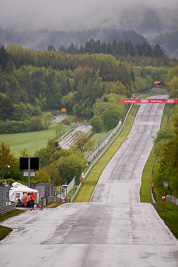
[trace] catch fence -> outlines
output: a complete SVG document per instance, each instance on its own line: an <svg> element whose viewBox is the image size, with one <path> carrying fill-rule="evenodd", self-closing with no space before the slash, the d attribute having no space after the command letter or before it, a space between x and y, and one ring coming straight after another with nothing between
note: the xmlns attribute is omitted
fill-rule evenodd
<svg viewBox="0 0 178 267"><path fill-rule="evenodd" d="M0 189L0 206L3 206L9 204L9 190L11 186L1 186Z"/></svg>

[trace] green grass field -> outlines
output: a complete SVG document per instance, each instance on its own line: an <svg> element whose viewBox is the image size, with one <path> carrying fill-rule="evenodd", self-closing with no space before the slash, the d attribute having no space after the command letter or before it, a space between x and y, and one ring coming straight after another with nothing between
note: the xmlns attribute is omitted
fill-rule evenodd
<svg viewBox="0 0 178 267"><path fill-rule="evenodd" d="M55 138L56 135L55 130L55 123L52 123L49 128L48 130L39 131L35 132L20 133L14 134L1 134L0 137L0 142L3 142L9 146L11 150L11 153L17 156L20 156L20 151L22 151L27 148L27 153L32 156L34 155L35 151L40 149L44 147L46 147L48 140L52 138ZM64 126L65 132L66 132L70 131L71 127L66 125Z"/></svg>

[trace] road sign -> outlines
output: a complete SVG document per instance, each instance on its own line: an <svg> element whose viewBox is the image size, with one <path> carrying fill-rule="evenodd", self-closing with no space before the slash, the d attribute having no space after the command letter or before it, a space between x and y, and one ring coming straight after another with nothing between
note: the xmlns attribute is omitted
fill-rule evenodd
<svg viewBox="0 0 178 267"><path fill-rule="evenodd" d="M66 112L66 108L61 108L61 112Z"/></svg>
<svg viewBox="0 0 178 267"><path fill-rule="evenodd" d="M20 170L39 170L39 157L20 157Z"/></svg>
<svg viewBox="0 0 178 267"><path fill-rule="evenodd" d="M164 188L168 187L168 182L164 181L163 184Z"/></svg>
<svg viewBox="0 0 178 267"><path fill-rule="evenodd" d="M31 177L35 177L35 172L31 172L30 170L30 175ZM29 176L29 172L23 172L23 176L27 176L28 177Z"/></svg>

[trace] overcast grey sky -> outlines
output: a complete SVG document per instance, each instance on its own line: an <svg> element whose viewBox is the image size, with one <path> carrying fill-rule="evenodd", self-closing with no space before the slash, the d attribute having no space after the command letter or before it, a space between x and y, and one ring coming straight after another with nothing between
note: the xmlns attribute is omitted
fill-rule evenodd
<svg viewBox="0 0 178 267"><path fill-rule="evenodd" d="M137 3L147 4L152 6L159 7L169 7L178 5L178 0L123 0L57 0L0 0L0 26L4 28L15 27L18 29L21 28L32 28L36 29L41 28L64 29L63 30L77 26L84 27L89 27L93 25L93 24L97 25L101 19L107 18L113 15L117 15L121 10Z"/></svg>

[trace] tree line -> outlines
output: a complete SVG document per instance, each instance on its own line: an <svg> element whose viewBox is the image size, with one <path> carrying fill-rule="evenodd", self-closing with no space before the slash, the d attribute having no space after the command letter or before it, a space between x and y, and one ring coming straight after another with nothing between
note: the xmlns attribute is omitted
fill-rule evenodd
<svg viewBox="0 0 178 267"><path fill-rule="evenodd" d="M114 94L121 98L130 97L134 93L138 94L151 88L156 80L164 81L170 88L172 97L176 94L176 87L177 81L175 76L167 80L168 70L176 69L177 61L172 61L166 58L136 57L127 56L121 61L110 54L77 54L75 55L61 52L49 51L36 51L28 49L15 45L10 45L6 47L0 46L0 114L3 127L3 132L8 132L12 130L23 129L29 130L35 129L41 129L40 117L44 111L50 109L59 110L65 106L68 114L72 114L78 117L85 117L89 119L95 115L95 106L99 99L108 99L107 95ZM17 121L21 122L18 127L10 127ZM139 62L136 67L133 61L137 62L137 58ZM34 123L36 120L39 124ZM7 121L13 121L12 123Z"/></svg>
<svg viewBox="0 0 178 267"><path fill-rule="evenodd" d="M158 43L152 47L147 41L145 41L141 43L134 44L129 40L125 42L121 41L118 44L115 40L111 43L108 43L102 42L98 40L91 39L84 44L86 45L82 45L79 47L73 43L68 47L60 46L58 51L61 52L72 54L86 54L84 53L94 54L98 53L109 54L113 55L114 57L123 56L125 57L129 55L133 57L136 56L141 56L161 58L166 57L165 51L161 47ZM55 51L55 49L53 45L52 44L48 46L48 50L51 51Z"/></svg>

